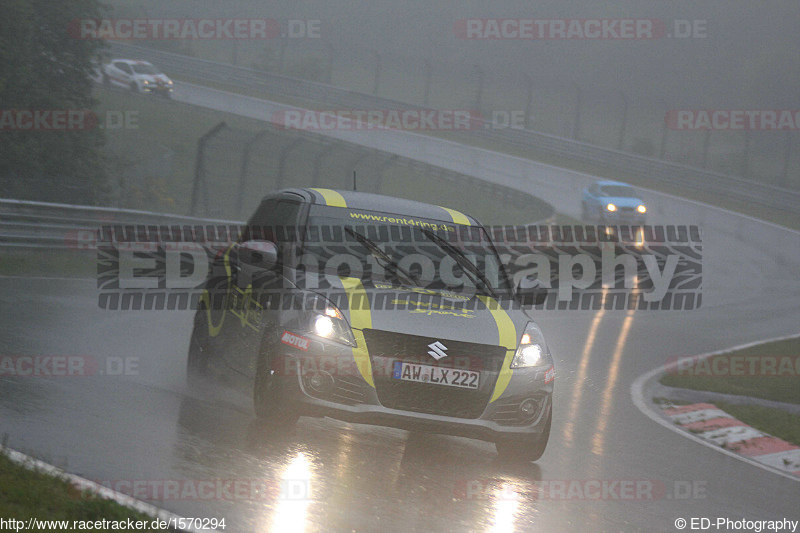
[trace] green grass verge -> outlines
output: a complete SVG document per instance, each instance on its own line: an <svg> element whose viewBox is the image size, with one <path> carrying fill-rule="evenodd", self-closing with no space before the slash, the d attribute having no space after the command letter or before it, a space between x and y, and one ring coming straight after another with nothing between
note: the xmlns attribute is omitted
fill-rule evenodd
<svg viewBox="0 0 800 533"><path fill-rule="evenodd" d="M280 130L260 121L159 98L97 87L98 113L101 117L107 112L135 112L138 127L107 130L106 156L117 166L111 172L123 177L116 184L119 206L180 214L189 213L194 177L197 142L200 136L223 120L231 127L208 144L206 172L213 211L205 214L217 218L245 219L265 193L277 188L314 186L349 188L353 167L358 165L359 189L441 205L465 211L487 224L522 224L543 219L550 215L551 209L546 202L538 200L510 202L487 194L483 187L470 181L453 182L442 176L435 167L420 165L408 166L356 145L344 144L332 150L322 142L305 141L286 151L289 155L282 166L280 162L284 148L298 138L295 132ZM244 189L238 188L244 143L265 128L268 133L260 139L252 152ZM315 176L315 161L322 161L320 176ZM240 193L244 198L240 213L235 207Z"/></svg>
<svg viewBox="0 0 800 533"><path fill-rule="evenodd" d="M782 402L800 404L800 377L797 373L797 359L800 355L800 337L786 340L771 342L717 356L707 361L673 373L666 374L659 381L666 386L747 396ZM750 360L742 360L740 356L761 356L758 360L753 359L756 374L760 374L761 362L766 357L776 360L776 375L728 375L732 374L750 374ZM787 360L794 362L792 367L785 366ZM715 366L714 359L719 360ZM738 363L742 365L739 371ZM783 367L780 361L785 362Z"/></svg>
<svg viewBox="0 0 800 533"><path fill-rule="evenodd" d="M64 479L55 477L35 470L31 470L10 460L5 454L0 453L0 518L26 521L31 518L42 520L96 521L101 520L131 520L152 522L153 518L122 506L110 500L100 499L90 495L86 496ZM106 531L104 528L96 531Z"/></svg>
<svg viewBox="0 0 800 533"><path fill-rule="evenodd" d="M745 405L722 402L714 402L716 406L745 423L761 431L796 445L800 446L800 416L778 409L754 405Z"/></svg>
<svg viewBox="0 0 800 533"><path fill-rule="evenodd" d="M40 277L50 275L56 275L65 277L88 278L95 278L97 265L95 252L84 252L72 251L54 252L50 250L18 249L4 249L0 255L0 275L7 276L23 276Z"/></svg>

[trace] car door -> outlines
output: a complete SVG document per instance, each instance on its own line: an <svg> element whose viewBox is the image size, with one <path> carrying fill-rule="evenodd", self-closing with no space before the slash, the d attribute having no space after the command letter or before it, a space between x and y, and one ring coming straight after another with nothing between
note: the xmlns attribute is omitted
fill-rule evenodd
<svg viewBox="0 0 800 533"><path fill-rule="evenodd" d="M275 323L279 312L264 308L264 294L276 295L286 284L280 274L274 275L266 272L262 275L253 276L252 271L239 262L238 245L247 240L264 240L272 242L278 247L279 267L295 253L296 242L294 229L298 224L303 205L299 197L284 196L265 199L248 222L240 242L233 246L230 253L230 280L227 311L230 315L223 325L225 339L228 346L225 351L227 364L238 373L248 376L255 375L255 356L259 349L264 329Z"/></svg>
<svg viewBox="0 0 800 533"><path fill-rule="evenodd" d="M126 62L116 61L111 64L112 66L109 76L113 82L126 87L129 85L132 78L132 70Z"/></svg>

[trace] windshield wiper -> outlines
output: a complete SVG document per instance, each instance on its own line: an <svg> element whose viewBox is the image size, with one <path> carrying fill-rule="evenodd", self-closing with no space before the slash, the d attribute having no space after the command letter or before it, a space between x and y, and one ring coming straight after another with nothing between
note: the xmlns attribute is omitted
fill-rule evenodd
<svg viewBox="0 0 800 533"><path fill-rule="evenodd" d="M413 275L405 269L399 266L396 261L395 261L375 243L366 237L350 228L345 228L345 231L357 239L362 245L366 247L377 260L384 263L383 267L389 267L406 278L405 283L410 282L411 286L417 283L414 279Z"/></svg>
<svg viewBox="0 0 800 533"><path fill-rule="evenodd" d="M467 258L463 251L455 247L440 237L430 230L426 229L419 229L425 236L447 252L469 276L473 283L477 286L481 283L485 286L486 290L490 292L492 296L497 297L497 293L492 287L488 279L480 269Z"/></svg>

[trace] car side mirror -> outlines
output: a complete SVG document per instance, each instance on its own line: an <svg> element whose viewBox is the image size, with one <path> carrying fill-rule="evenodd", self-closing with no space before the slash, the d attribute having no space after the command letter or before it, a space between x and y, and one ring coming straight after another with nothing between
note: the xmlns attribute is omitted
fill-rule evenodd
<svg viewBox="0 0 800 533"><path fill-rule="evenodd" d="M249 240L241 243L237 248L239 263L245 265L255 269L266 270L273 270L276 266L278 262L278 251L276 245L270 241L258 240Z"/></svg>
<svg viewBox="0 0 800 533"><path fill-rule="evenodd" d="M539 285L539 280L532 277L523 277L520 280L516 288L517 295L522 304L526 306L538 306L544 304L546 300L548 292L547 289Z"/></svg>

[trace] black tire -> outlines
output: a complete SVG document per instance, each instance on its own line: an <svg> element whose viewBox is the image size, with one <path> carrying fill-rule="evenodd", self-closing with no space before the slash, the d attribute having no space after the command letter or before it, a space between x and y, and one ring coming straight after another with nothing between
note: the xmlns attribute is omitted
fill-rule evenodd
<svg viewBox="0 0 800 533"><path fill-rule="evenodd" d="M291 408L284 392L284 388L280 377L275 374L271 367L271 352L268 342L262 342L262 348L258 357L256 372L253 389L253 401L255 414L261 421L271 425L286 427L294 425L300 417Z"/></svg>
<svg viewBox="0 0 800 533"><path fill-rule="evenodd" d="M498 454L502 459L514 462L530 462L539 460L543 454L549 440L552 416L552 410L545 423L545 429L539 436L533 437L513 437L496 441L495 444Z"/></svg>
<svg viewBox="0 0 800 533"><path fill-rule="evenodd" d="M193 330L187 357L187 378L190 385L195 382L207 376L208 372L208 364L210 353L208 326L205 322L205 310L199 310L195 318Z"/></svg>

